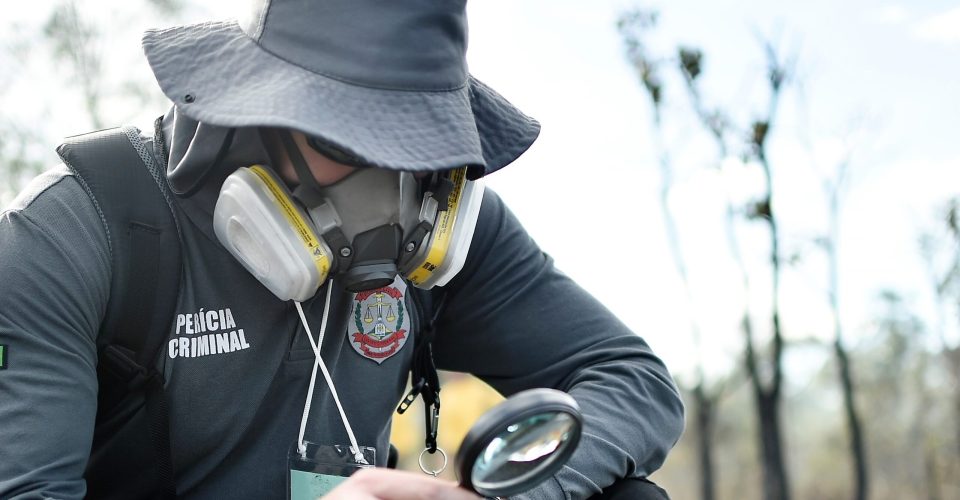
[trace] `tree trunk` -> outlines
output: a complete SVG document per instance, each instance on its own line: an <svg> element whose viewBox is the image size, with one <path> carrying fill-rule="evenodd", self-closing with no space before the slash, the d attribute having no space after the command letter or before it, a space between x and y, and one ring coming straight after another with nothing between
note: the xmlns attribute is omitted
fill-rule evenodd
<svg viewBox="0 0 960 500"><path fill-rule="evenodd" d="M957 437L956 435L957 456L960 457L960 376L957 376L955 384L955 392L954 397L955 401L955 417L956 429Z"/></svg>
<svg viewBox="0 0 960 500"><path fill-rule="evenodd" d="M715 489L713 459L713 446L714 408L713 401L706 393L702 379L694 389L694 398L696 418L700 475L701 496L702 500L715 500Z"/></svg>
<svg viewBox="0 0 960 500"><path fill-rule="evenodd" d="M928 500L941 500L942 496L940 492L940 480L937 468L936 452L928 442L924 442L924 474L927 487L927 496Z"/></svg>
<svg viewBox="0 0 960 500"><path fill-rule="evenodd" d="M745 346L746 350L745 363L754 394L758 419L758 433L763 476L763 499L768 500L789 500L789 490L784 459L784 447L782 443L779 414L780 390L782 379L780 362L783 348L782 337L776 333L773 340L773 359L774 377L769 389L765 389L760 375L749 316L745 314L741 323L746 339ZM779 316L776 311L773 316L775 332L779 333Z"/></svg>
<svg viewBox="0 0 960 500"><path fill-rule="evenodd" d="M779 417L779 398L774 396L775 393L760 392L756 394L759 420L760 437L762 446L763 486L765 500L789 500L789 490L785 464L783 457L783 450Z"/></svg>
<svg viewBox="0 0 960 500"><path fill-rule="evenodd" d="M945 344L942 352L945 357L954 382L954 417L956 437L957 456L960 457L960 346L952 348Z"/></svg>
<svg viewBox="0 0 960 500"><path fill-rule="evenodd" d="M850 435L850 447L853 464L855 480L854 500L865 500L868 496L867 459L860 417L855 405L853 383L849 358L839 338L833 344L839 367L839 373L848 428Z"/></svg>
<svg viewBox="0 0 960 500"><path fill-rule="evenodd" d="M860 418L856 407L854 385L850 359L844 346L841 322L841 310L839 300L839 275L838 254L840 191L847 169L848 161L844 161L839 164L835 180L831 183L828 191L829 201L829 227L826 247L829 265L829 298L834 321L834 338L833 347L838 366L838 375L843 397L845 414L849 436L849 451L854 477L854 500L866 500L869 492L866 446Z"/></svg>

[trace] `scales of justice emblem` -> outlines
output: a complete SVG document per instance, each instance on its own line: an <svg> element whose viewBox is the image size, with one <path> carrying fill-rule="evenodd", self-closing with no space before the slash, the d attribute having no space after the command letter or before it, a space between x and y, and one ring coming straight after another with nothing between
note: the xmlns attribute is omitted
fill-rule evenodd
<svg viewBox="0 0 960 500"><path fill-rule="evenodd" d="M390 286L357 293L354 299L354 326L347 331L351 346L361 355L380 364L398 352L407 341L409 322L403 306L406 284L399 278Z"/></svg>

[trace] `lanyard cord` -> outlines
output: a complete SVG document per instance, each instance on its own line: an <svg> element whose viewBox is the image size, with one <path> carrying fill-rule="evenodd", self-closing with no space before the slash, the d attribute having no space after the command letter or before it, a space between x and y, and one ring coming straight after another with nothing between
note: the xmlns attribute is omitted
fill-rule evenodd
<svg viewBox="0 0 960 500"><path fill-rule="evenodd" d="M302 417L298 439L298 451L302 456L306 454L306 446L304 439L306 425L313 397L318 365L333 396L333 397L351 444L351 450L357 462L363 464L369 463L363 457L352 429L346 416L329 372L321 356L320 349L325 333L330 305L332 283L328 281L324 309L319 334L315 343L300 302L294 301L297 310L305 331L315 355L315 361L307 394Z"/></svg>

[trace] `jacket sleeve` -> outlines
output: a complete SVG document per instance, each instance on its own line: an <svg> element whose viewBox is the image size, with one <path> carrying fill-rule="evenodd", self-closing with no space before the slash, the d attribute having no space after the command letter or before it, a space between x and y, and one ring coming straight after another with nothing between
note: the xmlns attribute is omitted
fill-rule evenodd
<svg viewBox="0 0 960 500"><path fill-rule="evenodd" d="M39 176L0 216L0 343L6 347L6 366L0 372L0 499L52 498L63 499L83 498L85 491L83 476L91 446L96 411L97 390L95 341L109 292L110 270L107 237L93 203L74 177L61 167Z"/></svg>
<svg viewBox="0 0 960 500"><path fill-rule="evenodd" d="M527 499L586 498L623 477L646 477L659 467L683 430L683 405L668 370L647 344L572 280L557 270L551 259L542 252L496 195L487 190L465 269L446 287L446 303L437 324L435 355L438 368L473 373L506 396L533 387L548 387L566 391L578 401L585 419L584 431L579 447L566 466L553 478L522 496ZM614 272L606 262L597 261L598 272ZM571 244L586 245L583 241L571 240Z"/></svg>

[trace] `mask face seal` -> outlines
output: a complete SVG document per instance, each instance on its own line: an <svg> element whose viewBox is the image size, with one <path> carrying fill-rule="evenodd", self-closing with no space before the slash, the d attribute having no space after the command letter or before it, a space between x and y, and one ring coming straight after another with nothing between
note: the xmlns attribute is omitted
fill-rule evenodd
<svg viewBox="0 0 960 500"><path fill-rule="evenodd" d="M301 200L310 199L314 200L308 211L315 224L330 228L323 231L324 236L335 227L348 245L337 250L342 258L337 267L346 288L351 291L374 289L389 285L398 274L397 263L405 227L410 227L416 219L419 208L418 187L412 174L375 168L357 170L334 184L318 188L311 197L302 193L303 186L294 191L294 196ZM331 220L331 214L336 214L336 220Z"/></svg>

